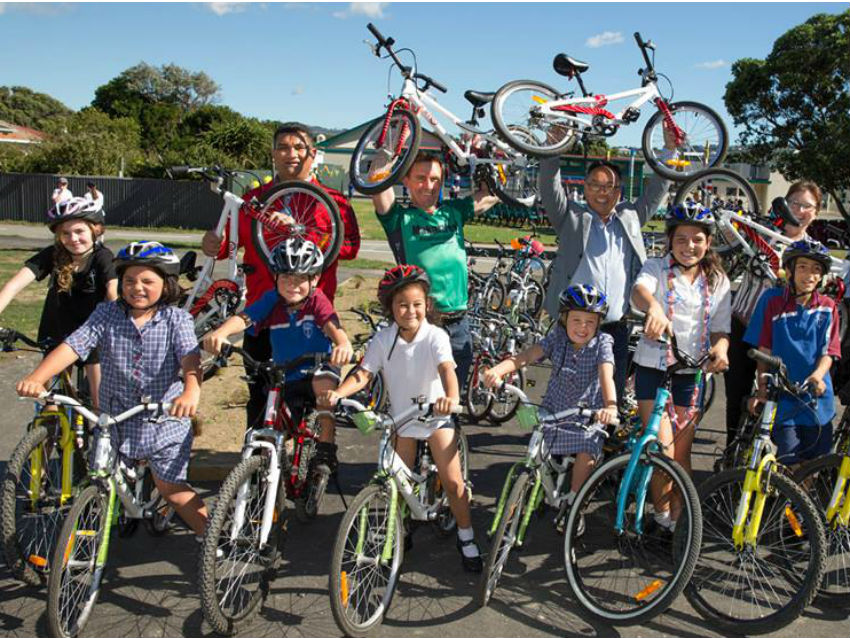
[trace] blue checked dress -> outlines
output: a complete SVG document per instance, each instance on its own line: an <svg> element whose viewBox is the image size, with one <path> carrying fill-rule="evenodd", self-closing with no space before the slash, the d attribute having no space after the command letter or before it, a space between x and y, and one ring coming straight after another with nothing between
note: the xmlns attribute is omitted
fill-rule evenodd
<svg viewBox="0 0 850 638"><path fill-rule="evenodd" d="M139 404L144 396L155 402L172 401L183 392L183 384L179 377L182 358L199 351L191 315L171 305L158 309L153 318L140 328L133 323L121 301L100 303L85 323L64 341L84 360L93 348L100 347L102 376L99 392L100 409L113 416ZM173 483L185 482L192 441L192 431L190 419L165 416L138 415L119 424L115 441L120 454L130 459L147 460L158 478Z"/></svg>
<svg viewBox="0 0 850 638"><path fill-rule="evenodd" d="M603 363L614 364L613 339L608 333L600 333L579 350L574 349L562 325L557 324L540 343L546 356L552 363L552 371L541 406L551 413L579 407L597 410L604 406L598 372L598 366ZM601 455L603 438L599 433L589 433L575 424L581 420L577 417L567 419L554 425L548 425L543 428L544 440L551 454L568 455L583 452L596 456Z"/></svg>

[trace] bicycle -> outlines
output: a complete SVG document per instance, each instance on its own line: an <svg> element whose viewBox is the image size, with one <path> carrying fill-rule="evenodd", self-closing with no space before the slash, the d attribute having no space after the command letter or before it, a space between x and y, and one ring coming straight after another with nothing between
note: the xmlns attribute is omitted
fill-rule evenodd
<svg viewBox="0 0 850 638"><path fill-rule="evenodd" d="M181 269L194 283L181 306L194 317L196 333L200 336L219 326L243 307L245 296L245 273L237 258L239 239L239 215L244 214L252 218L252 240L270 270L270 253L276 245L291 236L299 236L312 241L322 250L326 265L332 263L339 253L344 235L340 214L335 202L324 190L308 182L295 180L282 182L264 193L261 198L246 202L240 197L224 188L225 180L242 171L230 171L217 166L209 167L176 166L169 169L170 176L176 177L198 174L210 183L211 190L223 198L224 204L215 230L215 234L222 237L226 226L229 233L226 258L227 269L223 278L216 279L214 273L217 257L208 257L200 268L195 266L196 254L192 252L186 254L181 262ZM214 359L209 358L202 361L205 372L213 365ZM284 217L285 221L278 221L273 214Z"/></svg>
<svg viewBox="0 0 850 638"><path fill-rule="evenodd" d="M579 408L569 409L553 414L541 415L525 394L518 388L509 384L502 384L502 389L518 398L522 405L517 411L517 420L521 427L531 430L525 458L511 465L502 488L491 525L487 533L491 541L491 548L485 564L476 598L480 606L486 606L494 593L501 575L506 566L513 547L520 548L524 545L526 533L533 513L545 504L555 509L558 513L554 521L557 526L564 518L567 505L567 491L563 490L568 471L575 458L571 456L564 456L560 461L553 458L544 443L543 425L554 424L568 417L577 415L588 420L584 427L590 432L599 432L606 437L605 426L594 422L597 411Z"/></svg>
<svg viewBox="0 0 850 638"><path fill-rule="evenodd" d="M607 95L592 95L586 88L581 75L589 69L588 64L560 52L553 60L555 72L570 79L575 78L582 95L575 98L572 93L563 94L546 84L528 80L518 80L507 83L498 90L491 104L491 116L497 133L514 148L523 153L539 157L554 157L564 154L578 139L611 137L622 127L639 120L641 107L651 100L657 109L643 130L641 145L644 159L653 171L667 179L682 180L699 170L719 164L725 156L729 141L728 134L720 116L706 105L695 102L673 102L663 97L657 86L658 74L654 67L655 45L635 32L634 37L644 59L645 67L638 70L641 80L640 88ZM605 108L609 103L634 98L623 110L613 113ZM675 150L667 151L663 126L668 128L675 143ZM652 50L652 60L646 53Z"/></svg>
<svg viewBox="0 0 850 638"><path fill-rule="evenodd" d="M541 258L544 250L543 244L533 239L534 235L528 235L511 241L511 247L516 250L513 263L508 271L508 281L506 285L505 306L513 312L525 313L538 319L542 309L545 293L543 286L540 282L533 278L533 272L538 271L546 275L546 269Z"/></svg>
<svg viewBox="0 0 850 638"><path fill-rule="evenodd" d="M30 586L44 585L50 570L50 561L63 520L85 482L88 436L82 418L69 410L37 410L24 436L16 446L6 467L0 497L0 530L6 563L15 577ZM53 344L48 341L37 342L14 330L0 328L0 349L5 352L28 349L45 354ZM78 365L73 380L71 369L65 370L55 379L51 389L78 398L87 396L88 383L85 378L82 365ZM19 341L29 348L15 347Z"/></svg>
<svg viewBox="0 0 850 638"><path fill-rule="evenodd" d="M237 346L225 346L221 356L225 358L233 353L241 355L249 375L264 377L269 388L262 426L246 431L240 462L230 471L222 485L204 537L199 564L199 590L204 618L216 632L222 635L232 635L252 621L268 594L269 584L274 578L285 539L285 498L294 501L296 518L305 523L316 518L327 488L329 473L319 466L310 468L318 436L315 426L317 414L312 404L305 404L301 415L293 415L284 399L286 372L310 363L317 367L327 360L327 354L306 354L282 366L271 362L257 362Z"/></svg>
<svg viewBox="0 0 850 638"><path fill-rule="evenodd" d="M536 172L537 162L519 154L497 136L480 128L478 118L484 115L483 106L492 99L493 94L467 90L463 96L472 104L472 117L466 122L441 105L430 91L431 87L443 93L448 91L442 84L416 70L415 53L413 67L404 65L393 48L394 38L385 38L371 23L366 26L377 40L377 46L367 43L374 54L381 59L382 49L400 71L404 84L399 97L390 96L390 103L383 117L376 118L357 142L351 160L349 175L356 189L368 195L379 193L397 183L404 177L415 159L420 144L422 125L420 120L425 120L447 149L446 157L453 173L470 178L474 184L484 181L494 195L510 206L521 208L534 206L537 196ZM463 132L459 140L450 136L429 108L446 118ZM385 163L373 167L376 158Z"/></svg>
<svg viewBox="0 0 850 638"><path fill-rule="evenodd" d="M421 397L412 400L413 404L395 417L366 410L364 406L350 399L342 399L338 405L355 410L351 416L360 431L366 435L376 429L383 431L378 447L378 470L369 485L359 492L343 517L335 538L329 577L329 588L332 613L339 628L348 636L365 637L380 625L390 605L397 583L405 549L404 536L404 521L408 517L413 521L431 522L437 535L448 536L456 526L426 441L419 441L417 465L421 471L416 472L409 468L391 447L391 435L400 427L414 419L426 422L437 417L432 415L432 406ZM471 486L468 480L468 444L462 430L456 429L463 478L471 495Z"/></svg>
<svg viewBox="0 0 850 638"><path fill-rule="evenodd" d="M783 391L805 402L808 387L790 382L782 360L751 348L749 356L767 367L767 399L745 459L746 466L720 472L704 482L698 489L705 525L704 545L693 576L685 592L687 599L700 615L721 631L736 634L756 634L776 631L794 621L815 598L823 576L827 549L821 514L802 488L786 475L776 456L776 447L770 439L779 398Z"/></svg>
<svg viewBox="0 0 850 638"><path fill-rule="evenodd" d="M70 638L78 635L84 630L101 590L101 582L106 564L112 525L116 522L122 509L124 518L149 521L149 528L157 533L165 533L170 519L170 508L155 488L144 492L146 466L143 462L129 467L119 457L112 445L112 427L142 412L163 415L170 409L170 404L144 401L114 417L104 413L98 416L75 399L48 391L37 400L70 408L96 429L92 443L93 454L88 476L89 485L76 496L59 534L51 561L53 570L48 580L47 603L47 622L50 635Z"/></svg>
<svg viewBox="0 0 850 638"><path fill-rule="evenodd" d="M657 392L651 417L645 428L641 428L639 419L634 419L632 430L625 439L623 451L597 467L579 490L567 518L564 542L564 557L567 580L574 597L589 615L607 622L627 625L645 622L666 610L687 585L696 564L703 536L703 517L696 489L690 477L678 463L664 455L657 438L662 417L671 398L671 385L675 372L686 369L700 369L708 359L708 353L697 359L680 350L673 336L671 346L676 362L668 366ZM647 497L650 493L655 512L663 501L681 500L681 510L671 533L649 516Z"/></svg>
<svg viewBox="0 0 850 638"><path fill-rule="evenodd" d="M366 405L368 409L377 410L384 409L386 401L383 372L379 371L367 387L353 395L354 399ZM356 315L360 321L366 324L369 328L369 334L353 334L352 343L356 351L364 352L377 331L389 325L387 320L383 317L376 321L370 314L360 309L351 307L349 311ZM362 360L362 356L360 356L353 367L345 375L343 381L353 374ZM347 415L343 415L343 421L351 422Z"/></svg>

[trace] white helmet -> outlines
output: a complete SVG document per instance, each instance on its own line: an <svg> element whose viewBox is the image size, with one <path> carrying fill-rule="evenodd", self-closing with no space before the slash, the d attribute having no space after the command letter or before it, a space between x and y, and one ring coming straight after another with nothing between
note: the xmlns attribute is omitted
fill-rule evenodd
<svg viewBox="0 0 850 638"><path fill-rule="evenodd" d="M270 257L271 266L274 274L302 274L311 276L321 273L324 265L324 258L320 249L312 242L299 237L291 237L274 247Z"/></svg>

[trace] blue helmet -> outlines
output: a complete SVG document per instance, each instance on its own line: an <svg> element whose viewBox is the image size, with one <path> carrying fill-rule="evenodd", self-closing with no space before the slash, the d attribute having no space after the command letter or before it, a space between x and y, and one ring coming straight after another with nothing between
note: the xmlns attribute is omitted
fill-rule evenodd
<svg viewBox="0 0 850 638"><path fill-rule="evenodd" d="M598 314L604 318L608 312L608 303L605 294L595 286L583 284L576 284L568 287L559 295L559 312L564 313L572 310L576 310Z"/></svg>
<svg viewBox="0 0 850 638"><path fill-rule="evenodd" d="M787 247L783 253L782 258L782 264L783 268L789 269L793 267L793 262L800 257L804 257L817 262L821 265L825 274L829 273L831 266L831 259L829 250L822 244L816 240L803 239L794 242Z"/></svg>
<svg viewBox="0 0 850 638"><path fill-rule="evenodd" d="M119 273L131 266L145 266L153 268L168 276L179 276L180 270L180 261L174 252L169 248L156 241L147 241L143 240L130 243L119 251L114 260L115 266Z"/></svg>
<svg viewBox="0 0 850 638"><path fill-rule="evenodd" d="M668 232L677 226L682 225L695 225L703 227L710 234L712 233L716 223L715 216L709 208L705 207L698 203L689 200L683 203L675 205L672 209L670 209L665 217L665 227Z"/></svg>

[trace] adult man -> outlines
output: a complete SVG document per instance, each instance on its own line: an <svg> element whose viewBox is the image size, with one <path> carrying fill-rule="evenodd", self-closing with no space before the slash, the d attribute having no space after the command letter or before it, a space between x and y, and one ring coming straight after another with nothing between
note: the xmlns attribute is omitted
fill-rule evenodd
<svg viewBox="0 0 850 638"><path fill-rule="evenodd" d="M273 140L273 163L276 175L274 180L246 193L243 198L247 201L254 197L259 198L282 181L295 180L307 181L324 189L332 197L339 209L344 228L344 237L338 259L349 260L356 258L360 245L360 236L357 221L353 210L342 194L321 184L310 174L316 154L313 137L305 127L296 123L282 124L276 131ZM274 279L265 256L257 248L252 238L259 232L271 232L261 228L260 222L246 215L239 215L239 247L244 247L243 266L246 274L247 304L252 304L274 287ZM266 328L254 335L246 331L242 347L255 359L262 361L271 359L271 348L269 332ZM248 423L249 427L263 416L266 397L262 383L249 383L250 398L247 405ZM202 240L202 250L207 256L226 257L228 233L222 238L217 235L214 230L208 230ZM337 260L326 266L317 285L333 303L337 282Z"/></svg>
<svg viewBox="0 0 850 638"><path fill-rule="evenodd" d="M409 193L409 204L405 206L396 202L393 187L372 196L378 218L385 232L397 263L414 264L425 270L431 281L430 294L438 311L442 314L443 326L449 334L459 383L463 389L473 357L471 335L466 317L468 272L463 237L463 225L477 213L483 212L497 203L498 199L485 190L480 190L472 197L439 202L444 173L442 164L437 156L419 152L402 183ZM377 164L372 170L380 168Z"/></svg>
<svg viewBox="0 0 850 638"><path fill-rule="evenodd" d="M67 201L73 198L73 194L68 187L68 181L65 177L60 177L57 183L57 187L52 194L52 201L56 204Z"/></svg>
<svg viewBox="0 0 850 638"><path fill-rule="evenodd" d="M103 209L104 198L103 193L99 191L93 181L88 181L86 185L87 187L87 191L84 196L85 199L95 204L98 209Z"/></svg>
<svg viewBox="0 0 850 638"><path fill-rule="evenodd" d="M559 249L552 267L552 273L544 304L550 316L557 317L559 293L572 284L590 284L604 291L609 301L608 315L603 319L602 329L614 337L615 385L620 390L625 387L628 350L628 329L622 318L627 313L631 288L646 257L641 228L657 211L666 197L670 182L655 175L636 202L619 202L622 181L619 168L609 161L598 161L590 164L585 181L585 202L569 200L561 182L559 157L541 160L538 181L540 196L548 218L559 237Z"/></svg>

